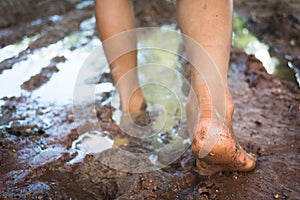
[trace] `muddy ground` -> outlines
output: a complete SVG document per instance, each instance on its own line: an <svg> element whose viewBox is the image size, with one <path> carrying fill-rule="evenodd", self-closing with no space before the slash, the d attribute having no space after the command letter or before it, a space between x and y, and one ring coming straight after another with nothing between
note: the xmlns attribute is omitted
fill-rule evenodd
<svg viewBox="0 0 300 200"><path fill-rule="evenodd" d="M48 65L19 85L22 89L22 95L2 97L0 120L0 199L300 199L300 91L297 83L278 79L268 74L260 61L252 55L247 55L243 50L233 47L231 54L231 65L229 73L229 85L235 102L234 125L235 133L241 144L246 150L258 155L257 168L251 173L222 173L208 177L200 176L192 170L196 160L189 149L177 160L165 168L153 172L143 173L126 173L109 168L101 163L98 155L87 154L82 162L68 164L77 155L71 148L72 142L79 137L78 127L83 130L98 123L108 136L126 137L113 120L110 106L101 106L101 102L108 100L112 93L106 92L100 95L99 102L95 108L97 118L90 120L83 120L75 125L72 104L46 104L30 95L61 73L57 66L68 61L65 57L54 56ZM80 22L93 17L93 5L88 3L84 6L76 6L79 2L71 1L64 3L53 1L61 9L52 9L47 0L35 5L34 9L44 9L45 11L32 16L32 12L1 13L10 20L0 23L0 47L18 42L25 36L39 35L27 48L11 58L1 61L0 66L0 78L15 67L15 64L25 60L36 50L61 40L66 36L74 32L81 32ZM251 22L253 12L262 13L259 1L247 1L248 3L236 1L236 11L249 20L249 27L254 27L253 32L281 54L291 60L296 66L300 54L296 53L300 51L299 36L291 26L295 26L299 34L299 3L295 1L286 2L279 11L270 1L263 1L268 14ZM141 26L150 26L168 23L175 23L174 4L155 1L144 2L138 1L136 5L137 22ZM123 147L135 151L145 151L143 144L128 137L128 145ZM99 77L100 82L112 82L108 74ZM90 42L68 47L72 52ZM63 16L57 21L47 17L59 14ZM284 22L277 24L271 20L277 20L276 16ZM93 33L87 37L92 39L96 34L93 27ZM0 85L2 89L11 85ZM119 162L125 161L120 158Z"/></svg>

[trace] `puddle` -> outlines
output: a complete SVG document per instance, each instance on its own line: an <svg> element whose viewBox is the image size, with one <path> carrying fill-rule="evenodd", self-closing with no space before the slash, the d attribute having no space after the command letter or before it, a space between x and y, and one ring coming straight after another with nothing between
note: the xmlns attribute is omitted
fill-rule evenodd
<svg viewBox="0 0 300 200"><path fill-rule="evenodd" d="M260 60L261 60L264 66L268 73L276 77L287 80L296 81L295 74L288 65L288 61L283 57L270 50L269 46L261 42L245 27L245 23L242 19L235 15L234 17L233 34L233 45L244 50L248 54L252 54L256 56Z"/></svg>
<svg viewBox="0 0 300 200"><path fill-rule="evenodd" d="M48 20L54 23L55 22L56 22L63 19L63 15L55 15L48 17Z"/></svg>
<svg viewBox="0 0 300 200"><path fill-rule="evenodd" d="M9 85L9 87L0 87L0 97L23 96L29 96L38 99L42 102L48 103L51 102L59 105L64 104L71 103L72 99L75 81L81 67L86 59L95 48L100 45L100 41L96 37L92 37L95 24L94 18L92 18L82 22L80 26L82 31L69 35L62 40L43 48L33 51L26 60L14 64L11 70L5 70L0 76L0 85ZM59 70L59 72L54 74L49 81L38 89L32 92L27 92L21 89L22 83L30 79L30 77L39 73L42 68L48 66L52 58L57 56L64 56L67 60L66 62L57 64L56 66ZM18 55L18 53L27 48L38 36L35 36L31 38L26 38L19 43L7 46L0 50L1 52L2 60ZM94 69L94 75L99 75L97 74Z"/></svg>
<svg viewBox="0 0 300 200"><path fill-rule="evenodd" d="M77 10L78 9L82 9L86 7L90 6L94 4L94 1L90 0L86 0L84 1L83 1L75 6Z"/></svg>
<svg viewBox="0 0 300 200"><path fill-rule="evenodd" d="M158 151L166 149L170 151L174 149L179 151L183 151L189 143L189 139L184 140L179 127L180 121L185 118L185 111L184 107L186 98L182 91L183 77L179 70L180 65L176 54L174 54L162 49L171 49L177 52L181 41L181 37L170 37L167 30L162 36L157 30L146 34L139 38L138 45L138 62L139 80L145 97L147 102L147 110L150 113L158 113L152 120L151 127L145 128L152 131L144 138L151 141L149 148L153 148ZM94 97L102 92L113 92L112 97L103 102L102 105L111 105L115 110L112 117L120 128L122 113L119 108L119 96L113 85L109 82L98 84L93 84L93 77L97 68L98 72L108 72L107 66L103 64L99 67L99 58L105 58L104 53L96 49L97 53L93 52L85 63L83 69L80 73L77 84L78 93L80 97L76 96L75 111L75 117L80 112L79 118L86 115L81 112L93 112L89 107L79 106L95 100ZM90 136L90 133L78 133L82 134L79 139L73 142L72 149L78 152L80 158L84 156L88 151L98 154L112 147L112 141L114 144L120 139L116 138L109 139L99 133ZM91 140L94 138L96 143L99 143L97 149L87 150L87 147L80 146L84 138ZM155 153L144 154L150 162L155 165L159 164L157 156ZM165 44L161 44L161 49L147 48L149 46L156 46L158 34L162 41L169 41ZM168 29L174 30L174 26L163 26L161 30ZM170 137L168 146L164 145L166 141L163 137ZM169 157L176 158L176 153ZM94 91L93 95L89 94ZM140 155L136 157L140 158Z"/></svg>
<svg viewBox="0 0 300 200"><path fill-rule="evenodd" d="M63 104L72 103L73 95L75 84L76 78L84 62L89 55L92 49L90 48L94 45L99 45L99 41L95 38L89 45L79 48L73 51L67 50L63 54L67 60L65 63L60 63L56 65L59 70L58 74L54 74L50 81L32 93L32 98L38 98L42 102L49 102L57 104Z"/></svg>
<svg viewBox="0 0 300 200"><path fill-rule="evenodd" d="M288 62L288 66L295 71L296 78L299 85L300 88L300 69L298 67L294 66L292 62Z"/></svg>
<svg viewBox="0 0 300 200"><path fill-rule="evenodd" d="M41 151L40 150L38 146L38 149L36 151L40 152L32 158L27 158L31 160L30 163L31 166L41 166L54 161L60 158L65 151L65 148L63 147L56 146L54 147L50 147L45 149ZM22 156L18 159L21 160L25 158ZM29 155L31 155L30 153Z"/></svg>
<svg viewBox="0 0 300 200"><path fill-rule="evenodd" d="M9 58L11 58L15 56L18 56L18 54L28 48L29 45L40 36L38 35L31 37L30 38L26 37L20 42L14 44L8 45L0 49L0 62L1 62Z"/></svg>
<svg viewBox="0 0 300 200"><path fill-rule="evenodd" d="M73 164L77 162L81 162L87 154L95 154L103 152L105 150L112 148L114 145L114 140L110 139L107 135L98 131L95 131L91 132L87 132L79 136L79 138L72 142L72 150L74 150L78 153L76 157L70 161L69 160L69 164Z"/></svg>

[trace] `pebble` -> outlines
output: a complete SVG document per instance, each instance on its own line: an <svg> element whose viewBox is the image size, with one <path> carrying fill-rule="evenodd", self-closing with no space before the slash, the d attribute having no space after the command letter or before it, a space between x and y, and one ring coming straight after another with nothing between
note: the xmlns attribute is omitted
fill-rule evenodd
<svg viewBox="0 0 300 200"><path fill-rule="evenodd" d="M263 123L261 122L263 121L257 120L256 119L255 124L258 126L262 126Z"/></svg>
<svg viewBox="0 0 300 200"><path fill-rule="evenodd" d="M199 187L198 190L199 195L200 194L209 193L209 190L205 187Z"/></svg>
<svg viewBox="0 0 300 200"><path fill-rule="evenodd" d="M276 94L281 94L282 92L282 90L278 88L276 91Z"/></svg>
<svg viewBox="0 0 300 200"><path fill-rule="evenodd" d="M26 132L29 133L31 133L32 129L33 128L29 127L27 129L26 127Z"/></svg>
<svg viewBox="0 0 300 200"><path fill-rule="evenodd" d="M276 199L280 198L279 197L279 194L275 194L274 197Z"/></svg>
<svg viewBox="0 0 300 200"><path fill-rule="evenodd" d="M291 46L295 46L296 43L294 39L292 39L291 41L290 39L290 44Z"/></svg>
<svg viewBox="0 0 300 200"><path fill-rule="evenodd" d="M261 156L261 155L265 154L265 149L263 147L259 147L257 153L257 154Z"/></svg>

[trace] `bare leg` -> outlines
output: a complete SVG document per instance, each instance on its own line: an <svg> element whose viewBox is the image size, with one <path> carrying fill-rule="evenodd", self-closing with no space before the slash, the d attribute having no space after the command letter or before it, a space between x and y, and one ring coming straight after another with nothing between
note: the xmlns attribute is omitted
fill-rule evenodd
<svg viewBox="0 0 300 200"><path fill-rule="evenodd" d="M121 101L121 110L126 113L127 112L137 112L143 110L145 107L145 101L141 90L139 86L139 83L137 75L137 51L132 51L128 53L121 56L117 59L110 63L111 74L119 92ZM134 28L134 19L131 1L129 0L95 0L95 10L97 22L98 31L102 42L109 38L117 34ZM111 62L110 58L115 57L114 52L113 45L106 45L104 47L107 59ZM120 45L132 45L136 46L136 40L130 40L130 44L123 43ZM128 72L130 72L126 79L122 78Z"/></svg>
<svg viewBox="0 0 300 200"><path fill-rule="evenodd" d="M208 87L205 82L196 69L201 70L201 67L197 66L192 70L192 77L191 84L196 96L189 95L186 110L188 116L192 116L190 120L195 121L192 128L194 136L193 137L192 149L197 159L197 169L200 174L212 174L221 171L251 171L255 166L255 158L247 154L240 146L236 140L232 131L232 116L234 107L230 93L227 86L227 75L231 45L232 23L232 1L228 0L178 0L178 21L182 32L192 38L201 45L206 50L217 66L217 69L221 75L222 80L221 82L222 86L225 90L225 105L226 110L225 123L221 122L214 113L212 104L210 100ZM204 145L203 141L208 131L209 125L216 126L220 133L218 141L213 147L208 155L203 158L199 158L199 152ZM194 52L187 50L191 57L197 57ZM197 113L195 113L195 106L199 105Z"/></svg>

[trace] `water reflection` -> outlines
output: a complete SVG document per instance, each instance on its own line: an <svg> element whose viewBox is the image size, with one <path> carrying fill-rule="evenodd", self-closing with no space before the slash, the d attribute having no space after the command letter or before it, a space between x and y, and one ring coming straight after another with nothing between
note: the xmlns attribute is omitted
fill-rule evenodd
<svg viewBox="0 0 300 200"><path fill-rule="evenodd" d="M6 59L11 58L17 56L18 56L18 54L28 48L29 45L40 36L38 35L31 37L26 37L21 41L17 43L9 45L6 46L0 49L0 62L4 61Z"/></svg>
<svg viewBox="0 0 300 200"><path fill-rule="evenodd" d="M161 34L163 30L171 27L162 27L162 31L150 31L140 36L138 42L138 62L139 80L141 84L142 90L147 102L147 110L151 115L156 113L151 122L151 126L146 128L149 135L143 134L145 137L138 137L141 139L151 140L150 146L159 152L161 147L169 150L184 151L189 140L184 140L182 136L183 129L179 130L181 125L180 121L185 118L184 106L185 104L185 97L182 91L183 78L179 70L180 65L176 54L167 51L164 49L172 49L172 51L177 52L181 41L181 37L170 37L169 32ZM110 105L114 107L113 118L116 123L122 128L122 121L124 114L120 111L119 104L119 95L111 83L105 83L97 84L93 83L93 74L88 72L97 69L102 73L108 71L107 65L99 64L99 59L105 58L103 51L98 50L90 55L79 74L76 88L77 92L74 94L75 100L75 117L77 112L81 115L78 118L82 117L82 112L93 112L89 108L82 106L86 104L90 101L94 101L93 95L89 94L92 92L96 93L107 92L113 92L113 96L103 101L102 105ZM135 132L144 131L143 127L138 128L136 124L133 132L123 131L134 138ZM150 46L156 47L158 36L160 41L166 41L165 44L160 43L161 49L155 48L146 48ZM156 163L155 152L152 153L149 158L153 164ZM166 139L161 139L168 134L169 142L168 146L165 146ZM118 138L111 138L115 142ZM76 110L81 108L85 111ZM176 154L172 154L173 158Z"/></svg>
<svg viewBox="0 0 300 200"><path fill-rule="evenodd" d="M296 81L294 72L290 69L286 60L282 56L275 54L275 52L270 51L270 47L257 39L245 26L245 22L240 18L238 16L234 16L233 39L233 45L238 47L244 50L248 54L252 54L256 56L263 64L268 73L273 75L278 78Z"/></svg>
<svg viewBox="0 0 300 200"><path fill-rule="evenodd" d="M93 37L95 25L95 20L92 18L82 22L80 26L81 31L67 36L62 40L43 48L34 50L33 52L27 55L27 59L23 61L14 64L10 70L5 70L0 76L0 85L9 85L9 87L0 87L0 97L9 96L21 96L23 95L38 99L42 102L55 102L55 104L61 104L72 103L72 96L76 77L81 67L86 59L94 49L100 45L100 41L95 37ZM19 87L31 77L39 73L42 68L48 66L52 58L57 56L64 56L67 61L63 63L59 63L55 66L59 69L59 72L53 75L49 82L45 84L38 89L32 92L26 92ZM0 50L1 55L0 60L3 60L17 55L24 50L35 40L40 36L38 35L31 38L24 38L21 42L11 45L6 46ZM99 74L99 69L93 69L94 76ZM97 61L101 63L101 58Z"/></svg>
<svg viewBox="0 0 300 200"><path fill-rule="evenodd" d="M95 153L99 153L105 150L112 148L114 144L114 141L104 134L98 131L95 131L91 132L87 132L79 136L79 138L73 141L72 145L72 149L76 151L78 153L76 157L68 163L71 164L82 161L86 154Z"/></svg>

